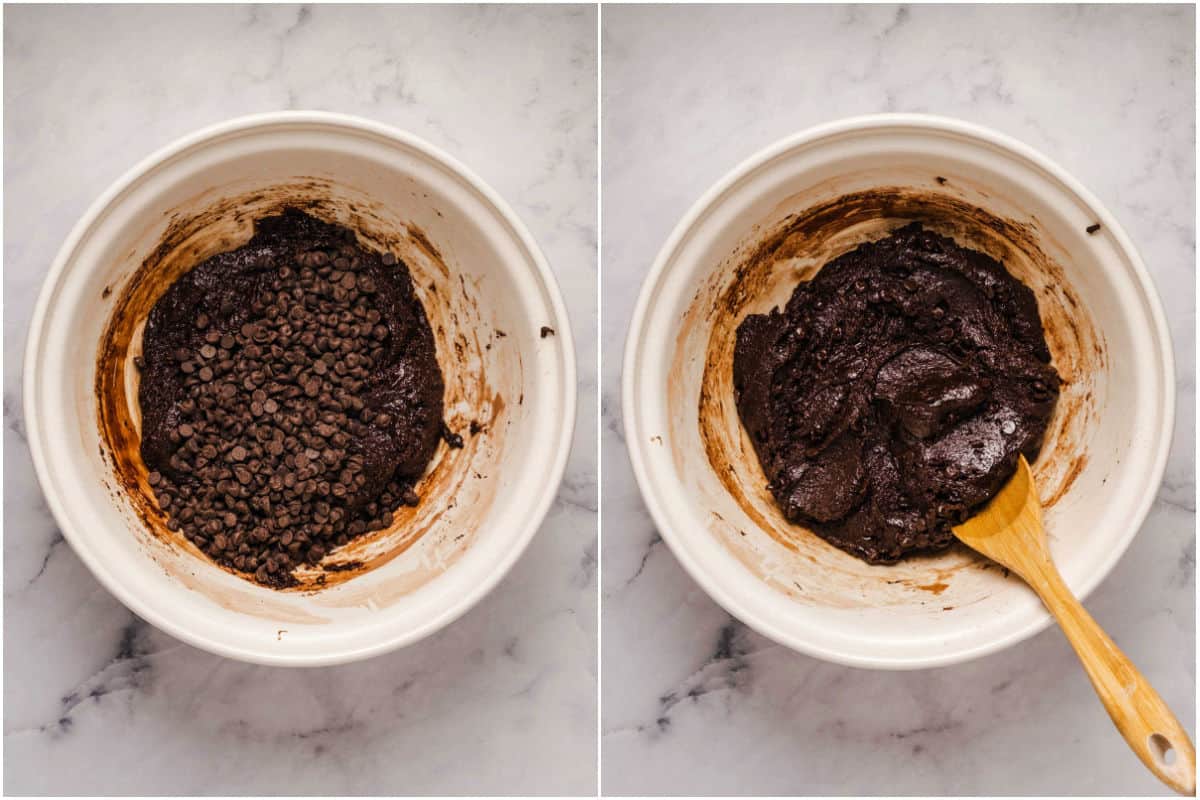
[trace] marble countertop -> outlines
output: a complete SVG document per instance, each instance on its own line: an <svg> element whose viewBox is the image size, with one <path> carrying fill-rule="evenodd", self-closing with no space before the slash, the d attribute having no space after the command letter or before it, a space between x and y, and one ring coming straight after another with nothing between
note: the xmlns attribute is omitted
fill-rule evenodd
<svg viewBox="0 0 1200 800"><path fill-rule="evenodd" d="M5 8L4 470L5 792L46 794L592 794L596 787L596 169L596 7L564 7L274 6L29 6ZM45 272L71 226L112 180L151 151L196 128L241 114L278 109L327 109L362 115L415 132L464 161L510 202L532 230L556 272L573 321L581 380L575 446L560 495L538 536L506 580L466 616L426 641L358 665L312 670L271 669L227 661L182 644L135 618L94 580L59 534L38 490L23 437L20 370L31 308Z"/></svg>
<svg viewBox="0 0 1200 800"><path fill-rule="evenodd" d="M604 502L602 560L602 786L606 794L1166 794L1117 735L1060 633L1055 628L1001 653L956 667L907 673L853 670L798 655L748 630L723 611L687 576L658 536L642 504L623 450L617 357L642 279L671 228L703 191L741 160L780 137L817 123L857 114L886 111L929 112L961 117L1013 135L1051 156L1093 190L1130 232L1158 284L1173 334L1178 373L1178 421L1166 479L1145 525L1118 566L1089 599L1088 608L1135 660L1191 732L1195 722L1195 328L1194 10L1190 7L1118 6L785 6L753 7L603 7L603 167L602 458Z"/></svg>

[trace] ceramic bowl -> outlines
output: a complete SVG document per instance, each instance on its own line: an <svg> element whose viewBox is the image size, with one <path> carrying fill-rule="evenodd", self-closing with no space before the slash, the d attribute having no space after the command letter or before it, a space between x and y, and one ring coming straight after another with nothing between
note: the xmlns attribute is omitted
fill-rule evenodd
<svg viewBox="0 0 1200 800"><path fill-rule="evenodd" d="M785 520L765 488L766 481L734 407L731 368L735 329L743 317L783 304L797 285L830 259L913 219L993 256L1035 291L1053 361L1066 383L1035 467L1053 557L1072 590L1085 597L1115 565L1144 520L1162 477L1173 427L1174 369L1167 326L1150 279L1129 237L1092 195L1062 169L1018 141L961 121L918 115L884 115L849 119L806 131L767 148L734 169L692 207L665 243L642 289L628 335L623 374L623 408L629 452L642 495L665 541L695 580L729 612L762 634L801 652L847 665L895 669L927 667L963 661L1009 646L1048 626L1051 618L1020 580L961 546L887 567L868 565Z"/></svg>
<svg viewBox="0 0 1200 800"><path fill-rule="evenodd" d="M32 456L46 499L68 542L100 581L136 614L183 641L222 655L268 665L320 665L365 658L417 640L456 619L494 587L527 546L547 512L565 468L575 416L574 356L569 324L555 280L531 236L505 202L460 163L412 135L361 119L326 113L290 112L242 118L207 128L162 149L125 174L91 207L69 235L51 268L34 311L25 360L24 401ZM179 534L168 531L150 495L138 449L137 369L142 325L154 301L177 276L212 254L237 247L252 236L254 220L290 205L356 229L362 244L403 257L430 320L446 385L444 419L465 441L461 450L441 444L417 489L421 503L398 511L390 529L361 537L329 554L319 567L301 570L297 589L270 590L215 565Z"/></svg>

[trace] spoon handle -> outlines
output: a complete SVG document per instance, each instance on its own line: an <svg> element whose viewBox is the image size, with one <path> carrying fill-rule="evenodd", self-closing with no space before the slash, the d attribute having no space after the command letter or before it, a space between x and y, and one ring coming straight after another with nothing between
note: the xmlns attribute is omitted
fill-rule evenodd
<svg viewBox="0 0 1200 800"><path fill-rule="evenodd" d="M1140 759L1159 779L1181 795L1196 795L1195 749L1186 731L1151 685L1077 600L1049 559L1045 557L1026 569L1026 579L1058 622L1081 661L1097 693L1117 728ZM1167 753L1174 751L1172 760L1168 764Z"/></svg>

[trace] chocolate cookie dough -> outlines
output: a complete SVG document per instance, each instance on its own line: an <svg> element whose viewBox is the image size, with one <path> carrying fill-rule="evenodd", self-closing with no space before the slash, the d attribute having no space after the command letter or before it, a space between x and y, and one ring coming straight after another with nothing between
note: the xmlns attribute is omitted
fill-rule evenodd
<svg viewBox="0 0 1200 800"><path fill-rule="evenodd" d="M1014 472L1019 453L1035 458L1059 394L1060 380L1050 361L1034 294L993 259L911 223L879 241L865 244L827 263L812 280L798 285L783 311L748 316L738 327L733 369L737 408L769 482L768 487L789 521L805 525L836 546L871 563L893 563L907 554L944 548L953 540L951 529L997 493Z"/></svg>
<svg viewBox="0 0 1200 800"><path fill-rule="evenodd" d="M242 247L209 258L175 281L154 305L145 327L138 398L142 416L141 451L157 501L169 523L211 558L271 586L289 586L295 567L319 562L331 550L364 533L390 526L394 508L419 502L412 485L424 471L441 438L444 388L431 329L404 262L359 247L354 232L288 208L282 214L257 220L254 237Z"/></svg>

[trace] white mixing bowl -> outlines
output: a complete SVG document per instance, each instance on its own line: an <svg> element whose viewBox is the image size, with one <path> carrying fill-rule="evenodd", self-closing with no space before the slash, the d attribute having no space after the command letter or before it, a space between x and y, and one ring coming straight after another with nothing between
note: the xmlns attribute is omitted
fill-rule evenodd
<svg viewBox="0 0 1200 800"><path fill-rule="evenodd" d="M405 133L345 115L303 112L256 115L209 127L160 150L124 175L93 205L70 234L51 268L34 312L25 361L24 401L33 460L50 508L73 548L101 582L136 614L186 642L221 655L266 664L307 666L363 659L424 637L458 617L496 585L526 547L549 509L565 468L575 416L576 389L573 345L565 308L544 257L514 212L478 178L443 152ZM148 492L138 447L135 358L146 313L172 279L210 255L239 246L252 235L253 221L286 205L297 205L320 217L352 226L367 246L391 250L406 260L431 323L446 384L445 420L466 440L462 450L441 445L417 489L422 501L415 509L399 509L390 529L363 537L331 553L320 568L303 571L299 590L266 589L213 564L179 534L168 531Z"/></svg>
<svg viewBox="0 0 1200 800"><path fill-rule="evenodd" d="M881 115L850 119L808 130L771 146L737 167L699 200L669 237L644 284L628 334L623 377L623 413L631 461L646 503L665 541L696 581L729 612L762 634L799 651L848 665L896 669L941 666L996 651L1042 630L1051 620L1027 586L961 546L891 566L870 566L784 519L765 487L766 481L734 407L731 371L734 332L741 318L783 304L796 286L830 259L913 218L995 257L1035 291L1055 366L1066 382L1035 469L1054 558L1071 589L1085 597L1112 568L1144 521L1163 474L1173 425L1174 369L1167 326L1149 277L1128 236L1091 194L1051 161L1008 137L963 122L920 115Z"/></svg>

